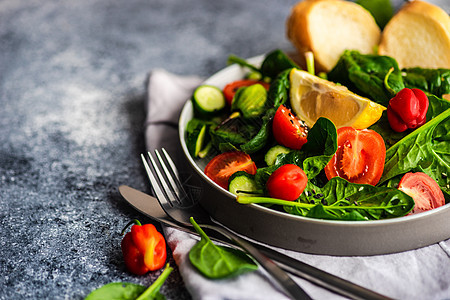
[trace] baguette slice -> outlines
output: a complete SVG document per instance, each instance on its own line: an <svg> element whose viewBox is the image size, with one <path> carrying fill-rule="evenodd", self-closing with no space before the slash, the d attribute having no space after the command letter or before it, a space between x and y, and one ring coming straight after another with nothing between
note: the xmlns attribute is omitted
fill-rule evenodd
<svg viewBox="0 0 450 300"><path fill-rule="evenodd" d="M365 54L374 52L374 48L379 44L381 34L380 30L371 14L361 6L349 1L337 0L305 0L298 3L292 8L291 13L287 20L287 37L297 49L300 53L302 58L304 52L311 51L314 53L316 68L320 71L329 71L334 67L344 50L357 50Z"/></svg>
<svg viewBox="0 0 450 300"><path fill-rule="evenodd" d="M387 24L382 34L381 42L379 46L379 54L391 56L397 60L400 68L418 67L427 68L450 68L450 17L446 12L437 6L427 2L415 0L405 4L394 16Z"/></svg>

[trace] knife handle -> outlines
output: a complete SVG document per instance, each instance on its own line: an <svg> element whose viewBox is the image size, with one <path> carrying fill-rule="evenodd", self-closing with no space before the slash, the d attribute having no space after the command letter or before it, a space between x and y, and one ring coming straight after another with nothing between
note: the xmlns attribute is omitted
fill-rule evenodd
<svg viewBox="0 0 450 300"><path fill-rule="evenodd" d="M270 248L254 243L253 245L263 254L277 262L280 267L290 273L298 276L326 289L351 299L380 300L386 300L393 299L380 294L360 286L314 267Z"/></svg>

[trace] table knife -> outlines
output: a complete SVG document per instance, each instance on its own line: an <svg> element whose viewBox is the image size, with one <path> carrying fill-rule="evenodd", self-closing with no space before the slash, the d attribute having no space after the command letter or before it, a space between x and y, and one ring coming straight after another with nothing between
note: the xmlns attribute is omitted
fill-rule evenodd
<svg viewBox="0 0 450 300"><path fill-rule="evenodd" d="M365 288L326 272L265 246L251 242L259 250L268 257L275 261L282 269L311 282L317 285L333 292L352 299L383 299L385 300L390 298ZM189 228L181 226L173 221L164 211L156 198L126 185L119 186L119 192L128 203L141 213L158 222L198 236L196 232ZM212 231L208 232L209 237L214 240L235 248L240 248Z"/></svg>

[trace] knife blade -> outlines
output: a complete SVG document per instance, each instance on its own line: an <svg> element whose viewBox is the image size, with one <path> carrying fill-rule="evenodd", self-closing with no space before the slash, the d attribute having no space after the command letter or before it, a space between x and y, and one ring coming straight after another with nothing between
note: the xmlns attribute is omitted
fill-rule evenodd
<svg viewBox="0 0 450 300"><path fill-rule="evenodd" d="M314 267L270 248L247 240L249 242L265 255L275 261L282 269L311 282L323 288L351 299L392 299L385 296L360 286ZM180 225L171 220L164 211L156 198L126 185L120 185L119 192L127 202L137 210L148 217L158 222L198 236L194 230ZM212 239L228 246L242 250L214 232L208 232L208 236Z"/></svg>

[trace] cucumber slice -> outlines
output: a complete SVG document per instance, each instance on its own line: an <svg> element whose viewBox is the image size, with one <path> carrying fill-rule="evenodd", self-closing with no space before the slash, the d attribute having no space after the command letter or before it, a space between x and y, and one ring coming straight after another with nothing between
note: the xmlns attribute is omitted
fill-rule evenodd
<svg viewBox="0 0 450 300"><path fill-rule="evenodd" d="M224 109L226 104L225 98L221 90L215 86L207 85L201 85L195 89L193 94L192 99L194 110L195 115L199 117L206 118L210 118L216 115Z"/></svg>
<svg viewBox="0 0 450 300"><path fill-rule="evenodd" d="M286 154L290 152L291 150L288 148L281 145L275 145L267 151L267 152L264 159L267 165L270 166L274 165L277 157L280 154Z"/></svg>
<svg viewBox="0 0 450 300"><path fill-rule="evenodd" d="M229 180L229 191L236 195L248 195L250 194L255 196L263 194L262 192L258 187L253 175L247 173L243 171L238 171L231 176Z"/></svg>

